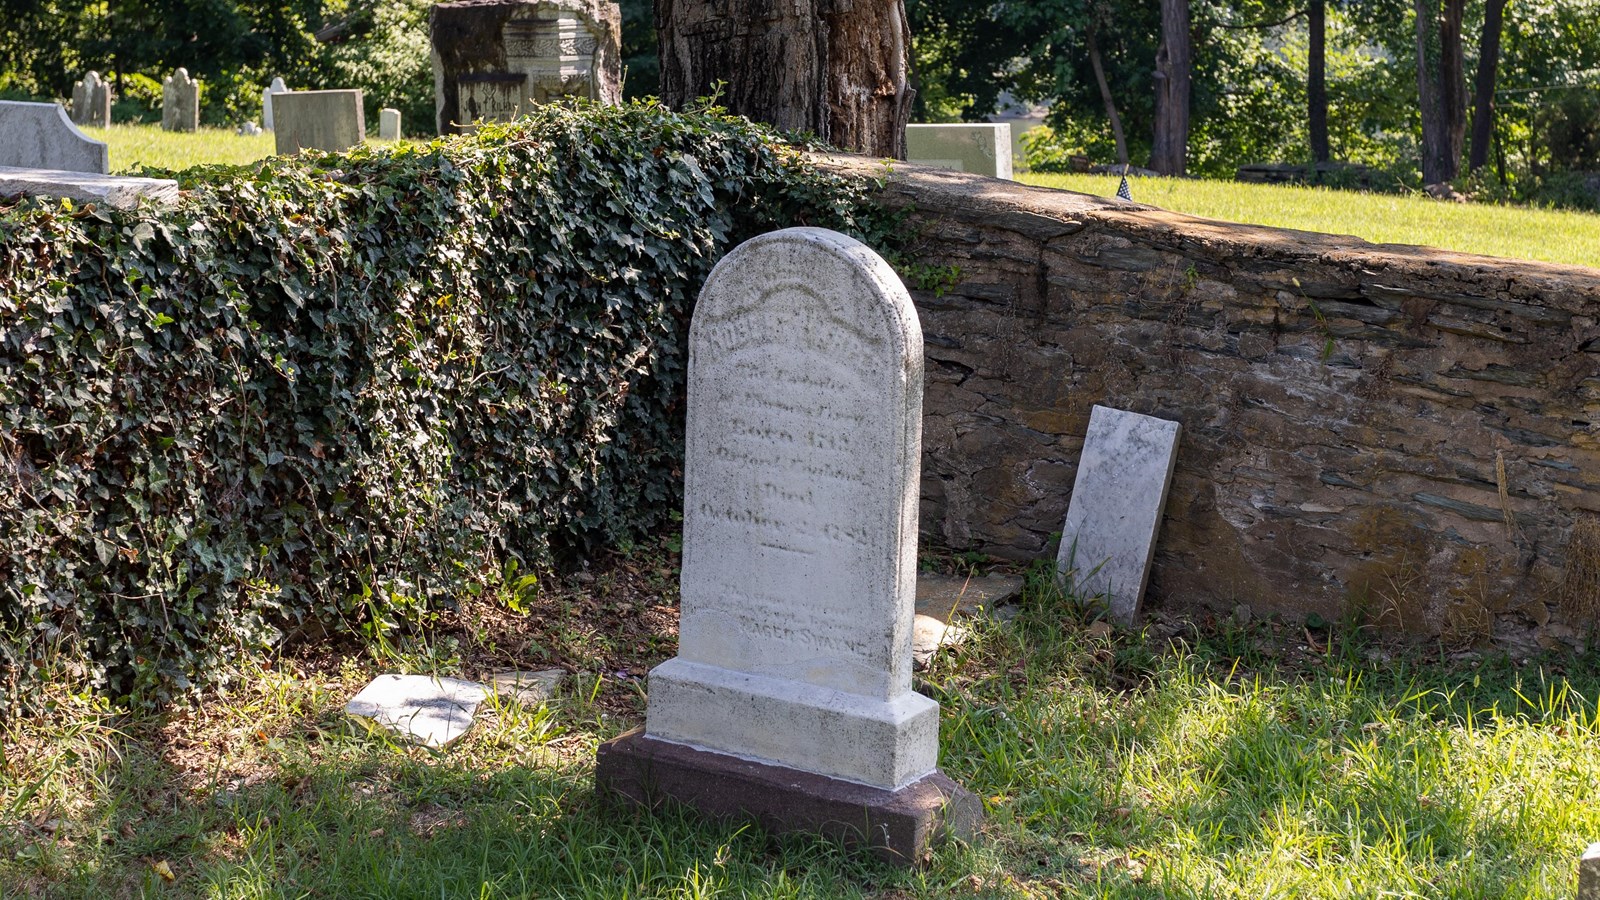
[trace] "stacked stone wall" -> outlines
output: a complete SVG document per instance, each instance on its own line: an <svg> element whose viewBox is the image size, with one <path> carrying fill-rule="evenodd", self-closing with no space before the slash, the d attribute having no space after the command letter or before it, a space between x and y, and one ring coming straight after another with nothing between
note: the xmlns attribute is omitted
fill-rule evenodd
<svg viewBox="0 0 1600 900"><path fill-rule="evenodd" d="M1517 652L1579 645L1600 613L1600 269L1489 258L1195 218L1137 205L901 164L833 156L829 166L883 177L882 200L906 208L920 234L914 253L927 290L914 290L928 351L921 529L935 543L1021 560L1052 558L1092 405L1105 404L1182 422L1178 464L1154 563L1150 603L1179 611L1235 609L1359 623L1382 633L1438 637L1452 644L1497 644Z"/></svg>

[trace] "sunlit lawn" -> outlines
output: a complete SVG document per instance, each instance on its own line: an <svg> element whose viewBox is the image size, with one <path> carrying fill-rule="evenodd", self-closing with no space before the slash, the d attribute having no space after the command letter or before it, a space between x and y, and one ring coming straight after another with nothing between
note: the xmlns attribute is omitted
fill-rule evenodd
<svg viewBox="0 0 1600 900"><path fill-rule="evenodd" d="M1443 202L1422 196L1367 193L1309 187L1266 185L1193 179L1135 178L1129 180L1134 201L1214 219L1361 237L1372 242L1423 245L1463 252L1600 267L1600 214ZM1105 175L1028 173L1018 176L1024 182L1108 197L1115 196L1119 178Z"/></svg>
<svg viewBox="0 0 1600 900"><path fill-rule="evenodd" d="M241 136L231 130L203 128L194 133L168 132L153 124L115 124L108 128L84 128L85 133L108 144L111 172L123 172L140 165L169 169L181 169L198 165L248 163L275 154L274 136L269 132L256 136Z"/></svg>
<svg viewBox="0 0 1600 900"><path fill-rule="evenodd" d="M773 837L757 828L706 823L678 810L644 816L598 803L592 791L594 745L640 721L643 669L673 647L656 646L623 673L554 632L539 643L580 671L563 697L543 708L496 702L464 742L438 755L348 730L339 707L369 676L384 669L461 675L464 657L506 638L505 617L400 649L308 667L286 661L258 669L242 688L163 718L119 715L62 690L47 713L0 727L0 897L257 897L998 898L1570 898L1579 854L1600 832L1596 659L1442 661L1420 649L1389 658L1349 634L1268 623L1203 633L1094 635L1079 611L1036 582L1015 625L984 630L968 649L929 672L923 689L941 701L943 767L984 798L989 824L978 846L943 848L920 870L893 870L815 840ZM594 594L605 616L630 615L601 575ZM670 574L652 587L673 603Z"/></svg>

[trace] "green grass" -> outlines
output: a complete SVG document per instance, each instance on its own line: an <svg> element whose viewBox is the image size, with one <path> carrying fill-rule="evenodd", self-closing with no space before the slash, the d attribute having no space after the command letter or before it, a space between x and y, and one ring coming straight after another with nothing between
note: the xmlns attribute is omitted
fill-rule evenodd
<svg viewBox="0 0 1600 900"><path fill-rule="evenodd" d="M1249 184L1224 181L1157 178L1129 179L1134 201L1194 215L1230 221L1360 237L1373 242L1421 245L1462 252L1600 267L1600 214L1479 204L1447 203L1416 195L1378 194L1310 187ZM1067 174L1022 174L1019 178L1027 183L1107 197L1115 196L1119 180L1116 176Z"/></svg>
<svg viewBox="0 0 1600 900"><path fill-rule="evenodd" d="M203 128L194 133L168 132L153 124L114 124L108 128L87 127L83 129L89 136L108 143L111 172L123 172L140 165L177 170L199 165L220 164L246 164L272 155L276 152L272 133L248 137L223 129Z"/></svg>
<svg viewBox="0 0 1600 900"><path fill-rule="evenodd" d="M810 838L775 838L756 828L705 823L680 810L647 817L599 805L591 789L595 744L637 723L644 705L640 679L618 676L619 659L568 659L584 670L559 700L538 708L496 702L464 742L439 755L348 729L339 708L376 671L461 672L479 643L504 652L517 627L471 616L383 661L355 654L260 667L245 686L163 719L129 719L65 688L45 699L46 713L7 724L0 736L0 895L63 897L844 897L1345 898L1352 897L1553 898L1571 896L1577 854L1600 833L1597 696L1600 665L1593 657L1436 663L1418 653L1393 659L1347 635L1265 624L1173 639L1172 629L1094 638L1080 612L1036 583L1015 625L984 627L966 649L937 663L924 688L943 703L942 766L985 799L990 821L981 844L942 848L922 870L891 870ZM564 629L590 596L609 614L638 619L639 604L670 602L672 572L652 562L641 590L618 590L604 574L586 593L546 587L551 622ZM518 653L532 654L584 652L555 631ZM642 641L634 675L673 648Z"/></svg>

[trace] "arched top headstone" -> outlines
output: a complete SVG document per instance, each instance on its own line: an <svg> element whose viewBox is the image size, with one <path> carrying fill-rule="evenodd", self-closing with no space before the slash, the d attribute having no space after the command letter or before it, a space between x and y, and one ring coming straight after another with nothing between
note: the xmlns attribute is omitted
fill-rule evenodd
<svg viewBox="0 0 1600 900"><path fill-rule="evenodd" d="M288 92L287 86L281 76L275 76L269 86L262 91L262 99L263 114L262 121L264 130L274 130L274 113L272 96L275 94Z"/></svg>
<svg viewBox="0 0 1600 900"><path fill-rule="evenodd" d="M938 704L910 690L923 367L921 328L906 290L886 261L849 236L817 228L792 228L757 237L732 250L713 270L698 300L690 331L679 654L650 673L647 736L895 791L929 775L937 764Z"/></svg>
<svg viewBox="0 0 1600 900"><path fill-rule="evenodd" d="M691 327L686 457L681 657L701 662L886 699L910 688L923 361L920 327L909 296L892 268L866 246L848 236L817 228L793 228L758 237L737 248L716 266L699 299Z"/></svg>
<svg viewBox="0 0 1600 900"><path fill-rule="evenodd" d="M162 128L166 130L192 132L198 130L199 106L201 83L196 79L191 79L186 69L181 67L163 81Z"/></svg>

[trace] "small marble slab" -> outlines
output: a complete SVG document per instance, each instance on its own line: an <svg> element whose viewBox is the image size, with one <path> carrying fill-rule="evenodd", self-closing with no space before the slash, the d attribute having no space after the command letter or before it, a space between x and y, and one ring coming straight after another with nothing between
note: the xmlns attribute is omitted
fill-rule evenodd
<svg viewBox="0 0 1600 900"><path fill-rule="evenodd" d="M1575 900L1600 900L1600 843L1591 843L1580 858L1578 885Z"/></svg>
<svg viewBox="0 0 1600 900"><path fill-rule="evenodd" d="M419 675L384 674L377 677L346 704L345 711L349 715L370 720L406 738L431 748L443 748L464 735L471 726L476 709L490 692L484 685L459 679Z"/></svg>
<svg viewBox="0 0 1600 900"><path fill-rule="evenodd" d="M1015 613L1014 603L1020 598L1023 581L1019 576L993 575L969 577L934 574L920 574L917 583L916 613L912 637L913 668L924 669L940 649L959 645L971 634L970 629L956 622L958 618L984 614L1004 621Z"/></svg>
<svg viewBox="0 0 1600 900"><path fill-rule="evenodd" d="M522 703L531 705L541 703L555 695L567 674L564 669L552 668L535 671L511 671L495 673L489 677L489 685L498 695L515 699Z"/></svg>
<svg viewBox="0 0 1600 900"><path fill-rule="evenodd" d="M1137 621L1175 463L1180 426L1175 422L1096 405L1092 411L1065 523L1057 564L1058 574L1067 580L1069 589L1084 598L1105 595L1111 619L1127 626Z"/></svg>
<svg viewBox="0 0 1600 900"><path fill-rule="evenodd" d="M69 199L80 202L97 202L113 208L128 209L136 207L142 198L160 204L176 203L181 193L175 180L105 175L59 170L0 166L0 196L22 195Z"/></svg>

